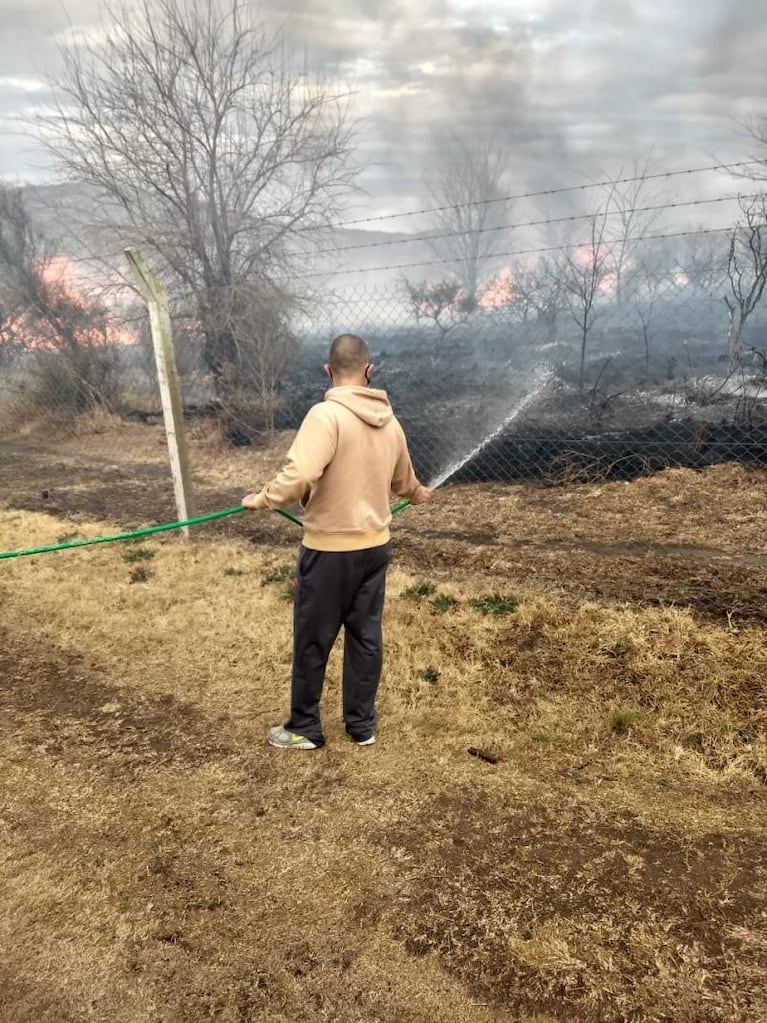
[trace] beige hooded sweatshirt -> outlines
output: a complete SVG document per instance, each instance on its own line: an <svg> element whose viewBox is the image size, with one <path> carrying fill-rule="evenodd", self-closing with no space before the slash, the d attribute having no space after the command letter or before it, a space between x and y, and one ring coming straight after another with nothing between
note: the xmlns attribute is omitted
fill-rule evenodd
<svg viewBox="0 0 767 1023"><path fill-rule="evenodd" d="M329 388L323 402L312 407L307 414L289 451L285 467L258 495L258 507L275 509L288 507L297 501L301 504L304 522L304 547L324 551L354 551L382 545L390 539L390 492L402 498L411 498L420 485L414 472L404 433L384 391L355 386Z"/></svg>

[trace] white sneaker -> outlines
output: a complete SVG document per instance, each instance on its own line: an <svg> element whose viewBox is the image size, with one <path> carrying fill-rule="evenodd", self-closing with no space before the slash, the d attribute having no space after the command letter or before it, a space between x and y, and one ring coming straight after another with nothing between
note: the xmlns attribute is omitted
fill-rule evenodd
<svg viewBox="0 0 767 1023"><path fill-rule="evenodd" d="M267 740L270 745L277 748L286 749L290 749L313 750L318 748L317 744L304 736L288 731L282 726L275 726L269 729L267 736Z"/></svg>
<svg viewBox="0 0 767 1023"><path fill-rule="evenodd" d="M364 740L354 740L358 746L368 746L373 745L376 741L375 733L368 738Z"/></svg>

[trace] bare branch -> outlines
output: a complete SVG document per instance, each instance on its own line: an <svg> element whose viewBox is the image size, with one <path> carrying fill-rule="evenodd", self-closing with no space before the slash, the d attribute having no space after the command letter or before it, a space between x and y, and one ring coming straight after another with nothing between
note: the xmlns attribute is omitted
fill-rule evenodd
<svg viewBox="0 0 767 1023"><path fill-rule="evenodd" d="M606 204L601 210L592 214L589 220L589 243L565 249L557 266L556 271L566 305L571 317L578 327L581 339L580 356L579 385L582 391L585 383L585 367L588 338L597 317L597 301L609 272L609 246L606 240L606 229L610 205Z"/></svg>
<svg viewBox="0 0 767 1023"><path fill-rule="evenodd" d="M169 289L192 294L205 339L205 360L216 381L228 363L235 364L241 338L233 332L240 319L221 318L217 293L228 295L255 281L285 290L310 243L297 229L326 227L338 217L360 171L352 157L355 129L348 116L348 97L295 68L282 39L253 20L246 0L141 0L137 7L120 2L107 7L108 21L101 41L64 49L64 73L56 84L58 101L54 113L41 119L42 136L71 176L94 187L100 202L90 227L153 254L157 270L170 277Z"/></svg>
<svg viewBox="0 0 767 1023"><path fill-rule="evenodd" d="M456 274L467 303L475 305L479 289L494 266L490 254L498 249L500 242L508 242L510 231L503 228L511 219L511 203L507 200L501 201L503 194L504 155L488 143L472 144L455 136L441 143L435 158L437 167L426 180L434 204L442 208L429 215L429 225L437 233L450 233L453 237L434 239L426 242L438 258L458 261Z"/></svg>
<svg viewBox="0 0 767 1023"><path fill-rule="evenodd" d="M747 321L762 299L767 283L767 195L748 199L741 198L739 202L744 220L735 227L730 238L727 267L729 292L723 298L728 310L729 325L728 332L728 356L731 369L742 358L742 337Z"/></svg>

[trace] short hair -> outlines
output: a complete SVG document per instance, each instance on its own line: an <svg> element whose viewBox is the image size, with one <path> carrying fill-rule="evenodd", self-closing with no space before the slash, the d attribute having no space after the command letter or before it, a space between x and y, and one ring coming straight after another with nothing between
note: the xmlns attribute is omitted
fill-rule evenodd
<svg viewBox="0 0 767 1023"><path fill-rule="evenodd" d="M365 341L359 337L351 334L344 334L335 338L331 344L328 360L331 370L340 376L351 376L362 371L370 362L371 357L369 348Z"/></svg>

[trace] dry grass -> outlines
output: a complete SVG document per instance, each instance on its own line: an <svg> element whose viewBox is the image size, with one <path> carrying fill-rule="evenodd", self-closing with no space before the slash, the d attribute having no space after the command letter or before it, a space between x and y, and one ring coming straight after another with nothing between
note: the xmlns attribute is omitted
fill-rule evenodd
<svg viewBox="0 0 767 1023"><path fill-rule="evenodd" d="M767 1018L764 873L767 866L767 650L762 618L745 612L763 584L763 476L724 468L558 492L506 487L456 488L398 520L398 560L390 576L379 745L362 751L345 740L339 718L338 653L333 656L324 706L329 746L315 754L281 753L264 746L264 729L284 717L290 658L290 583L280 577L293 560L294 531L261 518L242 520L242 537L210 532L193 547L169 536L147 543L146 581L136 582L124 547L109 545L2 563L0 567L0 753L4 759L0 820L0 1019L9 1023L165 1023L314 1021L404 1023L451 1021L742 1023ZM9 507L0 513L0 549L49 542L67 531L96 536L126 522L61 519ZM277 452L233 453L224 465L213 448L195 464L214 492L264 471ZM661 583L690 588L695 575L720 603L670 607L658 596ZM127 431L120 466L154 464ZM511 614L482 614L492 594L518 599ZM85 464L82 445L60 453L71 469ZM631 545L661 543L674 549L653 557Z"/></svg>

